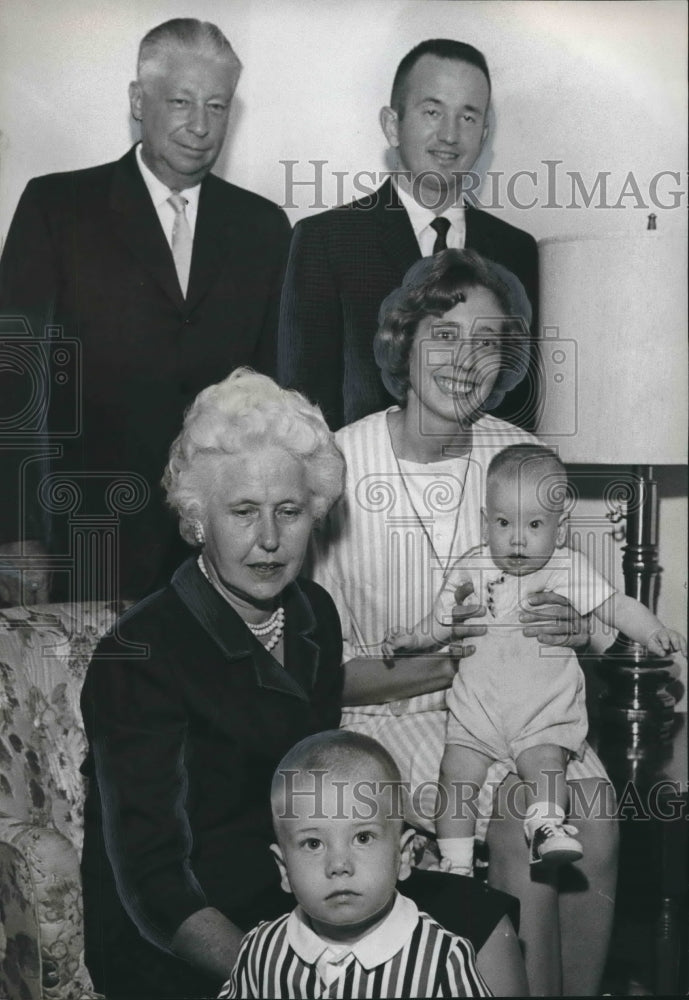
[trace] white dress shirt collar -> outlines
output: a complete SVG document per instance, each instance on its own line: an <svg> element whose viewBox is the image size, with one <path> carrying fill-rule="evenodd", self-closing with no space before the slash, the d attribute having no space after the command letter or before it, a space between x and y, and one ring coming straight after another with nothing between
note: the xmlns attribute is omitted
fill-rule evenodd
<svg viewBox="0 0 689 1000"><path fill-rule="evenodd" d="M168 202L172 190L162 183L144 162L141 151L141 142L136 147L136 157L138 166L159 218L169 244L171 243L172 228L174 224L175 214L174 210ZM184 189L179 192L187 201L186 210L187 218L193 237L197 218L201 183Z"/></svg>
<svg viewBox="0 0 689 1000"><path fill-rule="evenodd" d="M437 234L429 225L439 216L430 209L421 205L407 192L399 185L394 182L400 201L408 215L423 256L431 256L433 248ZM450 222L450 228L447 237L447 245L452 248L461 249L465 246L466 236L465 205L461 200L458 204L446 208L440 214Z"/></svg>
<svg viewBox="0 0 689 1000"><path fill-rule="evenodd" d="M351 953L366 970L370 970L390 960L406 943L417 925L419 913L417 906L413 901L396 892L393 906L390 912L375 929L353 944L327 944L311 928L309 918L298 905L289 916L286 927L287 941L304 963L314 966L326 950L332 951L334 962Z"/></svg>

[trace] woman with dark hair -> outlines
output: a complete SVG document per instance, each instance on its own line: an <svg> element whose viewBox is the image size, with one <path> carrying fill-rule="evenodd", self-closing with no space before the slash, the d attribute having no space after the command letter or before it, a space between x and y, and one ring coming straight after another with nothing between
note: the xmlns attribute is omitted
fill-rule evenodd
<svg viewBox="0 0 689 1000"><path fill-rule="evenodd" d="M473 372L487 394L485 399L470 395L458 416L465 424L474 424L484 413L498 407L507 392L521 382L527 371L530 349L531 307L521 282L503 266L486 260L474 251L455 251L419 260L407 272L403 285L386 297L379 310L379 327L374 340L374 353L384 385L404 410L408 406L411 381L410 359L420 322L429 317L440 319L465 300L466 293L461 288L472 289L472 297L482 300L471 327L444 332L436 324L430 340L444 340L447 344L464 343L465 351L470 347ZM464 402L465 393L454 393L457 405ZM501 421L493 427L512 427ZM447 327L457 326L450 319Z"/></svg>
<svg viewBox="0 0 689 1000"><path fill-rule="evenodd" d="M386 657L386 635L410 630L429 613L455 558L480 544L485 474L492 457L509 445L537 442L533 436L487 413L525 376L531 308L520 283L510 272L470 251L449 250L417 262L381 307L374 346L384 383L400 404L340 430L335 437L348 463L346 491L315 538L314 577L333 595L342 621L345 664L343 725L377 738L392 754L412 791L409 820L421 830L433 834L439 769L444 746L446 719L445 698L461 656L470 656L475 647L459 643L441 653ZM490 854L489 882L521 899L521 931L531 992L536 995L595 994L603 970L611 926L616 875L616 832L614 824L575 815L585 847L585 862L559 877L531 873L523 858L522 803L513 777L494 767L478 804L485 825L491 814L492 789L501 784L492 812L506 819L489 823L487 838ZM543 645L585 647L589 640L585 625L564 598L546 592L529 595L531 609L523 614L524 633ZM613 794L598 758L588 747L581 760L569 763L568 780L577 786L577 801L604 801ZM472 622L459 630L463 638L480 638L486 627ZM486 613L480 607L456 607L457 621Z"/></svg>

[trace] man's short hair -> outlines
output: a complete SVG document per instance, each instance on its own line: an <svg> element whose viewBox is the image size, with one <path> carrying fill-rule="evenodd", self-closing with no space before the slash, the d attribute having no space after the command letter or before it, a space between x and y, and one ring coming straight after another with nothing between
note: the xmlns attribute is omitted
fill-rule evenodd
<svg viewBox="0 0 689 1000"><path fill-rule="evenodd" d="M139 78L149 69L155 67L168 52L184 49L203 52L210 56L226 59L236 65L238 76L241 69L241 63L228 40L220 29L212 22L203 22L194 18L176 18L167 21L151 29L143 38L139 47L137 66L137 74Z"/></svg>
<svg viewBox="0 0 689 1000"><path fill-rule="evenodd" d="M464 62L476 66L485 76L488 83L490 94L491 82L487 62L482 52L470 44L450 39L429 39L420 43L408 53L401 61L397 69L393 82L390 104L401 119L403 115L407 80L416 63L425 55L432 55L440 58Z"/></svg>

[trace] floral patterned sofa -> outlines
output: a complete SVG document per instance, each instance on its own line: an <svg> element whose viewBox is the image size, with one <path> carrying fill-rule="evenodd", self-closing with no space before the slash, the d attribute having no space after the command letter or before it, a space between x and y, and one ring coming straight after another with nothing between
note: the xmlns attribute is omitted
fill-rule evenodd
<svg viewBox="0 0 689 1000"><path fill-rule="evenodd" d="M84 964L79 862L82 840L84 781L79 770L86 747L79 708L79 696L86 668L98 638L111 626L120 610L114 604L96 603L85 605L50 605L0 610L0 997L6 1000L77 1000L97 997Z"/></svg>

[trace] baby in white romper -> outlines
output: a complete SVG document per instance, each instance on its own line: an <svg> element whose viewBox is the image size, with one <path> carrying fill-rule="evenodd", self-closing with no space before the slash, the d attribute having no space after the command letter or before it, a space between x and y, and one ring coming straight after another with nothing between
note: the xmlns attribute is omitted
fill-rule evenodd
<svg viewBox="0 0 689 1000"><path fill-rule="evenodd" d="M444 646L451 637L452 612L457 596L486 605L488 633L477 640L474 654L461 661L447 700L449 710L445 751L441 766L439 804L436 826L444 869L467 875L472 873L475 819L465 790L481 788L491 763L501 761L523 778L528 806L524 826L532 864L542 862L554 866L578 860L583 852L574 828L565 822L568 797L565 774L568 759L579 754L588 730L583 675L573 650L539 645L535 639L524 637L519 617L530 593L549 590L565 597L581 616L592 615L658 654L687 650L682 635L665 627L644 605L615 591L581 554L566 547L566 472L557 455L539 445L514 445L500 452L488 466L485 507L482 511L484 545L467 553L452 566L431 614L411 632L386 637L386 654Z"/></svg>

